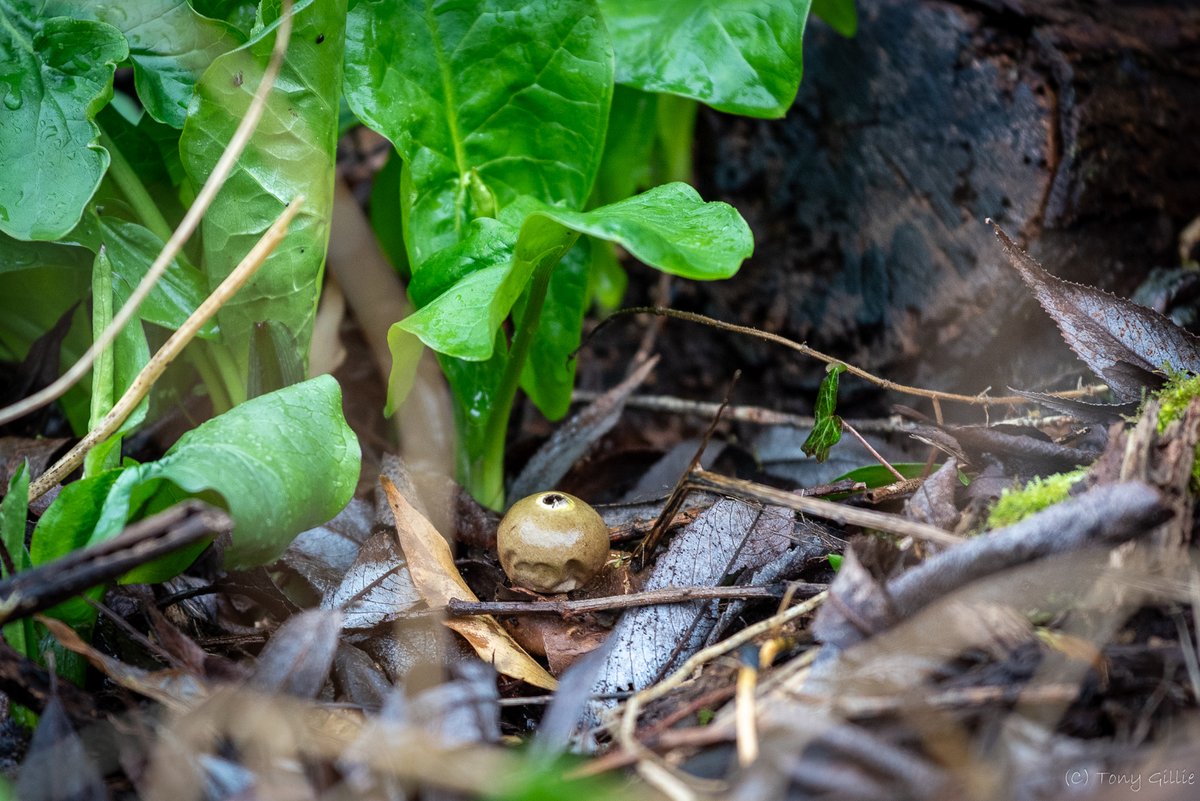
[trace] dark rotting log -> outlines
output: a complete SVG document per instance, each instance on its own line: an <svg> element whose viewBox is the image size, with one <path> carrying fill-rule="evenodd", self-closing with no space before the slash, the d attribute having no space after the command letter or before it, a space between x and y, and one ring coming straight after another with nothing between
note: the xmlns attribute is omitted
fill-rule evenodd
<svg viewBox="0 0 1200 801"><path fill-rule="evenodd" d="M1124 3L1117 0L861 0L859 33L844 40L814 18L805 41L805 77L796 103L784 120L752 120L704 111L698 123L697 179L705 196L733 202L748 219L758 239L755 257L732 282L678 285L674 305L791 336L899 380L968 392L1014 384L1031 388L1084 371L1010 269L983 220L990 216L1021 236L1033 255L1055 274L1129 295L1152 267L1177 265L1176 238L1200 210L1200 165L1195 146L1200 125L1200 5L1185 0ZM663 348L685 363L749 367L745 392L775 399L797 389L799 406L809 400L822 371L773 346L672 322L664 333ZM728 376L712 374L718 387Z"/></svg>

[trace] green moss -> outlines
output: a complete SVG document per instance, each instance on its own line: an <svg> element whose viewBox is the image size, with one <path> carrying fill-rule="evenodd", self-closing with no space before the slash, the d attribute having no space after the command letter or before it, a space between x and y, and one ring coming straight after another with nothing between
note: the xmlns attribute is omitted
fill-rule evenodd
<svg viewBox="0 0 1200 801"><path fill-rule="evenodd" d="M1086 467L1071 472L1055 474L1030 480L1021 490L1006 489L989 514L986 525L987 529L1003 528L1016 523L1035 513L1066 499L1072 486L1083 478L1087 472Z"/></svg>
<svg viewBox="0 0 1200 801"><path fill-rule="evenodd" d="M1160 409L1157 425L1158 433L1163 433L1169 424L1180 418L1192 400L1200 395L1200 375L1172 371L1166 383L1156 395L1160 405Z"/></svg>
<svg viewBox="0 0 1200 801"><path fill-rule="evenodd" d="M1200 395L1200 375L1184 372L1168 370L1168 380L1154 396L1159 402L1160 408L1157 424L1157 429L1160 434L1173 422L1181 417L1191 401ZM1191 470L1191 487L1194 493L1200 489L1200 446L1198 446Z"/></svg>

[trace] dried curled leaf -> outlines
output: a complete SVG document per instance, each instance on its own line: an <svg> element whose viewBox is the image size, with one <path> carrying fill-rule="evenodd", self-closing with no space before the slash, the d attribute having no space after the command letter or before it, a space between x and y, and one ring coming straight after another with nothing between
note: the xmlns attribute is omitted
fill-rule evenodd
<svg viewBox="0 0 1200 801"><path fill-rule="evenodd" d="M417 511L386 476L381 476L381 483L396 520L397 533L412 579L425 602L432 608L444 607L452 598L470 601L479 601L459 574L448 544L427 519ZM492 616L472 616L445 620L444 624L464 637L482 659L491 664L499 672L546 689L556 689L557 681L519 646Z"/></svg>
<svg viewBox="0 0 1200 801"><path fill-rule="evenodd" d="M1009 261L1032 291L1040 304L1053 318L1069 347L1123 400L1138 400L1144 389L1155 389L1163 383L1162 368L1193 372L1200 371L1200 339L1150 309L1094 288L1066 281L1051 275L1010 239L998 225L991 223Z"/></svg>

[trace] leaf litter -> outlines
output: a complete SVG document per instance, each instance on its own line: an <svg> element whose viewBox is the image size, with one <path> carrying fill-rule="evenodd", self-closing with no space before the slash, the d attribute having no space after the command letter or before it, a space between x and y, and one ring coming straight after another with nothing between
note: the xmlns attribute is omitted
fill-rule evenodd
<svg viewBox="0 0 1200 801"><path fill-rule="evenodd" d="M601 579L561 601L596 601L583 613L507 588L489 551L497 518L465 504L452 489L410 480L401 462L389 460L375 509L361 497L333 521L302 534L270 571L221 582L216 559L166 587L115 587L103 600L127 619L93 645L48 617L39 623L60 644L64 669L77 654L108 681L98 693L75 690L14 652L0 650L0 676L28 690L12 697L42 714L15 785L25 798L109 797L114 775L148 797L171 797L203 785L209 798L241 794L399 798L413 787L485 798L535 771L564 772L558 760L567 747L592 755L573 775L636 766L624 797L970 797L969 788L1002 787L1010 797L1052 798L1069 770L1129 770L1187 762L1200 676L1187 612L1194 603L1193 499L1200 402L1186 403L1160 426L1160 403L1141 397L1197 363L1195 338L1122 299L1053 278L998 231L1003 250L1081 358L1121 402L1106 406L1021 391L1071 418L1057 427L1035 418L1016 425L885 424L870 450L836 440L836 384L830 379L820 396L819 432L793 431L788 459L722 460L724 479L693 463L697 443L686 443L622 503L602 507L617 555ZM570 482L592 453L620 440L626 402L654 367L650 361L559 432L521 476L527 486ZM929 463L888 495L849 481L833 503L806 495L836 476L797 455L807 437L819 455L874 452ZM1087 471L1067 499L1002 530L980 532L981 515L1001 488L1077 467ZM640 574L630 569L630 549L664 511L664 475L694 485L689 507L666 518L665 543ZM67 568L112 577L132 549L115 540L105 551L82 551ZM469 613L479 599L546 605L536 616ZM727 428L699 444L708 462L742 447ZM616 599L647 590L662 593L653 604L624 609ZM540 648L531 655L520 627L538 619ZM513 735L538 743L528 756L501 744ZM116 741L120 755L97 762L96 741ZM29 446L10 440L0 452L8 464ZM695 597L689 590L729 589L728 597ZM950 455L936 470L925 444ZM50 562L46 587L67 575ZM53 776L42 765L71 764Z"/></svg>

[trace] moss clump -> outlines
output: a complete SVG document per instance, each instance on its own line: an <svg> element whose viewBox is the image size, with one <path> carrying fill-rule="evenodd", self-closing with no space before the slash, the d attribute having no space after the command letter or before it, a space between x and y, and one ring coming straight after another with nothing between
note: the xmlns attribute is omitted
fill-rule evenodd
<svg viewBox="0 0 1200 801"><path fill-rule="evenodd" d="M1167 381L1162 388L1156 395L1160 405L1157 427L1159 434L1163 433L1169 424L1180 418L1189 405L1191 401L1200 395L1200 375L1172 371Z"/></svg>
<svg viewBox="0 0 1200 801"><path fill-rule="evenodd" d="M1193 400L1200 395L1200 375L1170 370L1168 380L1155 396L1160 404L1159 415L1157 421L1157 430L1161 435L1171 423L1180 418ZM1193 492L1200 491L1200 446L1198 446L1196 456L1193 461L1191 473L1191 488Z"/></svg>
<svg viewBox="0 0 1200 801"><path fill-rule="evenodd" d="M1006 527L1016 523L1035 513L1066 499L1072 486L1086 476L1086 467L1074 471L1035 478L1018 490L1006 489L990 512L986 524L985 528L994 529Z"/></svg>

